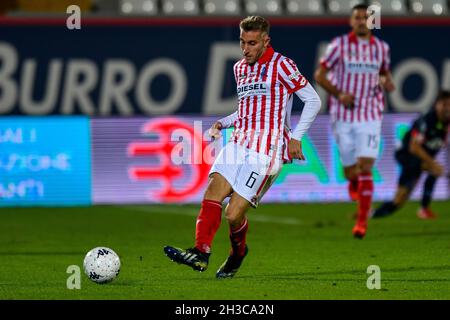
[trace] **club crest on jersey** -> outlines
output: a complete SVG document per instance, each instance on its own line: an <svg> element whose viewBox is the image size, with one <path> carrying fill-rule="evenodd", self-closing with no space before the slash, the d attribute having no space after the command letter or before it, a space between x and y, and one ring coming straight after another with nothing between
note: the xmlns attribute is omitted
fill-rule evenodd
<svg viewBox="0 0 450 320"><path fill-rule="evenodd" d="M266 74L266 65L264 65L261 70L261 74L260 72L261 77L264 77Z"/></svg>

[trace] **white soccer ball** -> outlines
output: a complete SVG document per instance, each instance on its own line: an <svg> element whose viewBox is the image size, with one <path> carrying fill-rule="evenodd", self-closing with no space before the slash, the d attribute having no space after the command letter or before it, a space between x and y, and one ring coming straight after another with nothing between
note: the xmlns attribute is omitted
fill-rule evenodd
<svg viewBox="0 0 450 320"><path fill-rule="evenodd" d="M105 247L96 247L88 252L85 257L83 265L85 273L91 281L98 283L106 283L112 281L119 274L121 265L119 257L112 249Z"/></svg>

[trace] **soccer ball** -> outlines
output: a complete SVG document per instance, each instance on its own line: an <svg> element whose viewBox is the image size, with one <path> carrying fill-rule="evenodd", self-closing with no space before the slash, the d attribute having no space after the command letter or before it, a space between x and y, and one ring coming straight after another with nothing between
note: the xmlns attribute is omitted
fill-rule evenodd
<svg viewBox="0 0 450 320"><path fill-rule="evenodd" d="M116 278L119 273L121 264L119 257L112 249L105 247L96 247L88 252L85 257L83 265L85 273L91 281L98 283L106 283L111 281Z"/></svg>

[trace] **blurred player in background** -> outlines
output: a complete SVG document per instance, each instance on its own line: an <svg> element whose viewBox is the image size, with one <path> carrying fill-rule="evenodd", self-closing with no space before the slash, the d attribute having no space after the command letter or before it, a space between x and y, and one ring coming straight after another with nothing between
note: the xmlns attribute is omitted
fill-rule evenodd
<svg viewBox="0 0 450 320"><path fill-rule="evenodd" d="M438 96L435 104L429 112L415 120L411 127L402 140L402 146L395 152L395 157L401 168L401 174L399 178L398 187L394 200L383 204L372 214L374 218L384 217L390 215L400 208L408 199L410 195L417 183L423 171L429 172L424 184L421 205L417 213L418 217L424 219L431 219L436 216L430 209L430 204L435 183L438 177L444 175L444 169L434 158L441 148L446 142L450 120L450 91L441 91Z"/></svg>
<svg viewBox="0 0 450 320"><path fill-rule="evenodd" d="M279 174L283 163L295 159L304 160L301 143L302 138L313 122L321 106L320 99L315 90L301 74L292 60L274 51L270 43L269 24L263 17L253 16L240 21L240 42L243 58L234 65L234 74L237 85L238 101L238 110L231 115L216 122L210 130L212 135L218 137L221 129L235 126L230 140L218 155L210 171L210 179L201 206L196 225L195 247L184 250L169 246L164 247L165 254L173 261L187 265L198 271L207 270L211 248L211 244L221 222L222 204L225 198L231 197L225 209L225 216L229 224L231 247L229 256L216 273L217 278L234 277L247 253L246 236L248 228L247 211L251 206L256 208L260 200ZM305 103L300 120L294 131L290 130L290 116L294 93Z"/></svg>
<svg viewBox="0 0 450 320"><path fill-rule="evenodd" d="M357 5L352 10L350 22L352 29L350 33L337 37L332 40L320 62L320 67L316 70L315 79L330 94L329 105L334 133L339 150L345 176L349 181L348 187L351 200L358 201L357 222L352 231L355 237L361 238L365 236L367 228L367 220L371 205L374 188L372 176L372 168L379 152L379 145L381 130L382 112L384 108L384 97L383 90L391 91L395 90L390 71L390 50L388 44L373 35L367 25L368 14L366 5Z"/></svg>

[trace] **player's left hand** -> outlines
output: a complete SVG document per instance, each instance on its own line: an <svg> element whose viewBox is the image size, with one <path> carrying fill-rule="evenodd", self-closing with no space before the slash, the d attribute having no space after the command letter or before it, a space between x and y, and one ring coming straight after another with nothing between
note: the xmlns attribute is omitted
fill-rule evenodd
<svg viewBox="0 0 450 320"><path fill-rule="evenodd" d="M210 137L212 137L213 140L219 139L222 135L221 132L222 126L221 122L217 122L219 121L215 122L209 130L208 133Z"/></svg>
<svg viewBox="0 0 450 320"><path fill-rule="evenodd" d="M292 159L306 160L305 156L303 154L302 150L301 141L299 141L295 139L291 139L289 142L288 146L288 150L289 154Z"/></svg>

